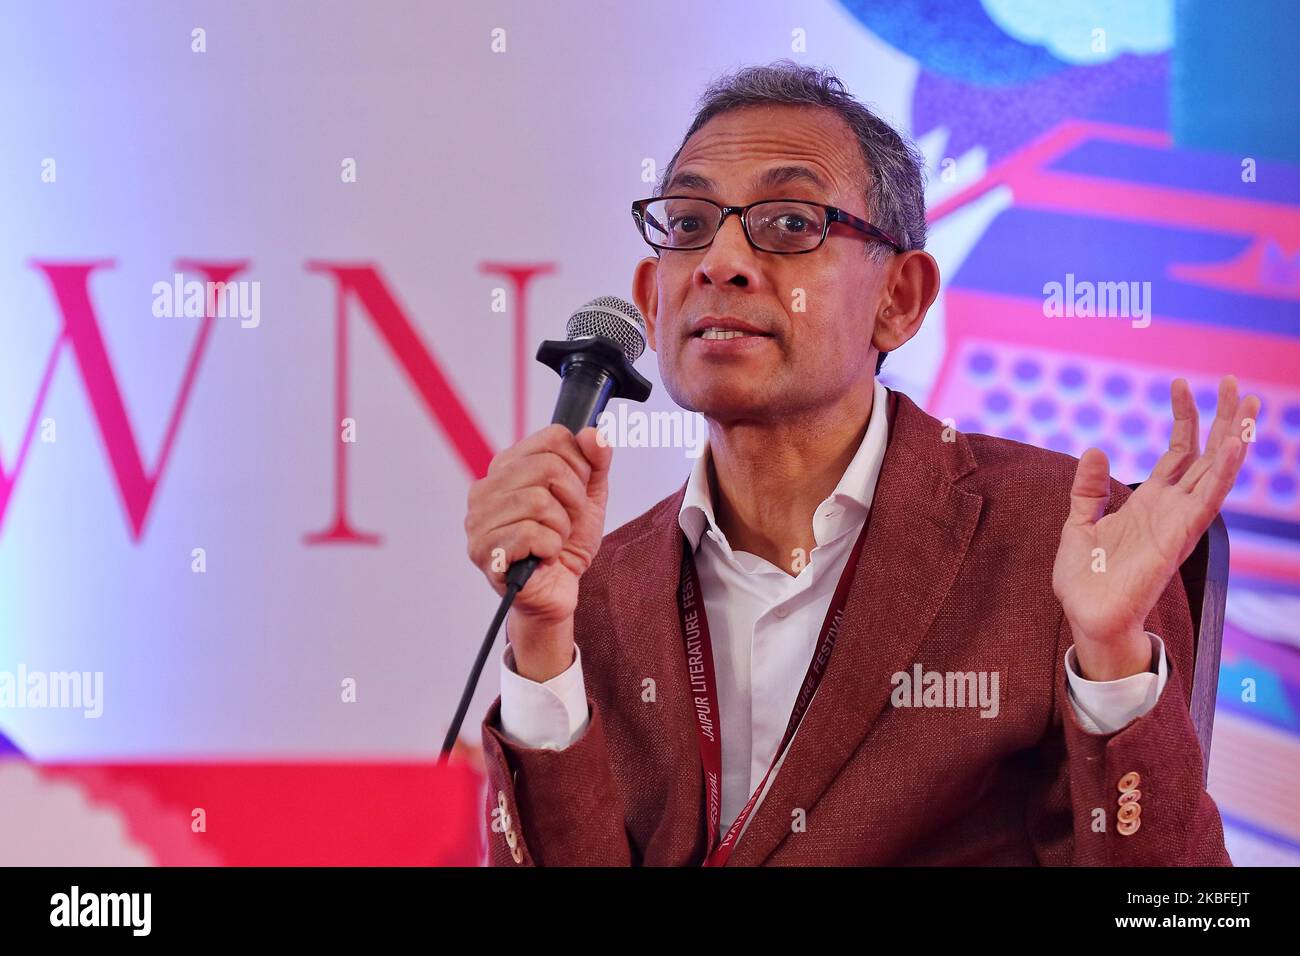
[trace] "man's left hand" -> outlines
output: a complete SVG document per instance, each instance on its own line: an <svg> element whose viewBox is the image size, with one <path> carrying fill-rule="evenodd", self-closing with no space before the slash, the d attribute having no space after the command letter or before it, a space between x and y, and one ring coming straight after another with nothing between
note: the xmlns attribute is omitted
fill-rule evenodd
<svg viewBox="0 0 1300 956"><path fill-rule="evenodd" d="M1151 644L1143 626L1148 614L1218 512L1235 481L1246 454L1247 441L1252 441L1261 400L1252 395L1239 400L1236 378L1228 375L1220 382L1217 413L1203 454L1199 452L1199 426L1196 404L1186 379L1175 379L1170 392L1174 418L1169 447L1150 475L1114 514L1104 515L1110 499L1109 463L1104 452L1092 447L1080 458L1071 493L1071 508L1063 529L1053 571L1053 589L1061 603L1075 639L1076 660L1083 677L1097 681L1114 680L1151 669Z"/></svg>

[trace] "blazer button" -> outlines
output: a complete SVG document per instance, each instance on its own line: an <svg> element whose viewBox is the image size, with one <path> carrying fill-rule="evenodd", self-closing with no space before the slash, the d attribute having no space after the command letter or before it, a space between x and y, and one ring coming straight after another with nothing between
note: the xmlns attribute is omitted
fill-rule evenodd
<svg viewBox="0 0 1300 956"><path fill-rule="evenodd" d="M511 848L511 855L513 860L518 864L522 864L523 860L522 850L516 846Z"/></svg>
<svg viewBox="0 0 1300 956"><path fill-rule="evenodd" d="M1130 771L1121 778L1118 784L1118 790L1122 793L1136 789L1140 781L1140 777L1138 773L1134 771Z"/></svg>
<svg viewBox="0 0 1300 956"><path fill-rule="evenodd" d="M1141 791L1134 789L1122 793L1117 802L1121 807L1130 803L1135 803L1139 801L1141 796Z"/></svg>
<svg viewBox="0 0 1300 956"><path fill-rule="evenodd" d="M1123 836L1129 836L1136 832L1140 827L1141 823L1140 818L1135 818L1129 821L1125 821L1121 820L1117 825L1118 832Z"/></svg>
<svg viewBox="0 0 1300 956"><path fill-rule="evenodd" d="M518 842L517 835L513 829L508 829L505 834L505 838L508 845L512 850L516 849Z"/></svg>
<svg viewBox="0 0 1300 956"><path fill-rule="evenodd" d="M1119 821L1123 823L1133 822L1137 821L1141 814L1141 806L1136 801L1120 806L1117 816Z"/></svg>
<svg viewBox="0 0 1300 956"><path fill-rule="evenodd" d="M506 795L500 789L498 792L498 807L502 810L503 814L507 812L508 807Z"/></svg>

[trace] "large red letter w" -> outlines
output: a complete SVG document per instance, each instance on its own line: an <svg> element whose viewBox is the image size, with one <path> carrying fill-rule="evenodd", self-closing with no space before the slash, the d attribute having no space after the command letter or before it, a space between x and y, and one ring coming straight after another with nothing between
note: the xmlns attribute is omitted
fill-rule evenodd
<svg viewBox="0 0 1300 956"><path fill-rule="evenodd" d="M170 417L154 471L146 471L99 328L88 290L89 275L98 268L114 266L114 259L80 263L33 262L34 266L44 272L51 285L64 323L50 353L12 472L7 474L0 459L0 529L34 434L36 424L52 379L57 359L65 344L70 344L104 444L134 539L139 542L159 482L164 471L215 319L208 315L201 322ZM248 262L213 264L178 261L177 269L203 271L207 282L226 282L246 267Z"/></svg>

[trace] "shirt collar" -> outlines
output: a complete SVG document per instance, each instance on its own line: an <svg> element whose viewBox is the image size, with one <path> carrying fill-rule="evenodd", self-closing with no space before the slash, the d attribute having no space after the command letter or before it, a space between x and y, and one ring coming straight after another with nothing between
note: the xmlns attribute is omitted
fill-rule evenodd
<svg viewBox="0 0 1300 956"><path fill-rule="evenodd" d="M819 545L825 543L822 533L835 527L839 524L824 524L821 519L852 512L851 517L864 517L872 502L882 464L888 437L887 410L887 391L877 378L874 383L872 410L865 435L837 486L814 514L814 533ZM711 530L721 539L725 538L716 524L709 488L708 467L711 453L706 439L702 452L696 459L689 477L679 514L679 524L694 552L705 530ZM833 514L822 514L829 505ZM842 506L838 511L833 510L835 505Z"/></svg>

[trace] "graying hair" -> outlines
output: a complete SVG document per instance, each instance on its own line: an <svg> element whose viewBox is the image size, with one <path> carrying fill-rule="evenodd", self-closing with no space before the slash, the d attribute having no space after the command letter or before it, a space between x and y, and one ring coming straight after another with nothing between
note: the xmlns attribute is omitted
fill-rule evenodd
<svg viewBox="0 0 1300 956"><path fill-rule="evenodd" d="M747 106L762 105L810 106L827 108L843 119L856 137L865 166L867 216L872 223L895 238L904 250L924 249L927 231L924 192L924 158L917 147L851 95L833 71L782 60L766 65L746 67L712 81L701 96L693 122L659 180L656 194L663 194L683 148L692 136L713 117ZM874 261L881 262L891 252L883 243L867 242L867 255ZM883 352L877 364L878 371L884 360Z"/></svg>
<svg viewBox="0 0 1300 956"><path fill-rule="evenodd" d="M924 157L917 148L848 92L840 79L829 69L801 65L789 60L781 60L768 65L747 67L713 81L701 96L694 120L661 177L657 188L661 194L671 177L678 159L689 138L716 115L754 105L814 106L830 109L845 121L856 138L864 161L867 212L872 223L894 237L904 249L923 249L927 238L923 179ZM881 252L886 247L870 244L872 251Z"/></svg>

